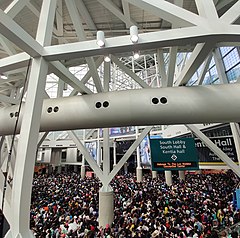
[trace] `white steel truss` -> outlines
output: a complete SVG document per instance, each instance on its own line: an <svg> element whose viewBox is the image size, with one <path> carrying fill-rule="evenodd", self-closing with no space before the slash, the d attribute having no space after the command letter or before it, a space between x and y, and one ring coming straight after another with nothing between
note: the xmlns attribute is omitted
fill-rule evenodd
<svg viewBox="0 0 240 238"><path fill-rule="evenodd" d="M93 126L96 121L104 119L104 127L109 127L119 120L125 125L131 122L130 118L138 118L138 125L149 125L147 117L141 116L145 113L137 103L147 96L151 99L155 87L175 87L189 85L189 79L202 67L197 83L201 85L212 57L215 59L221 83L226 83L226 79L219 54L218 46L240 46L240 28L239 24L240 10L240 1L212 0L205 1L195 0L196 9L187 0L170 2L165 0L119 0L114 3L108 0L97 0L92 4L85 0L73 1L51 1L43 0L41 6L41 1L15 0L10 3L4 0L0 10L0 119L7 115L9 121L12 105L20 106L20 93L24 91L25 111L21 113L21 125L17 125L20 135L16 152L16 160L12 163L14 171L12 185L8 184L4 187L5 176L0 172L1 193L5 193L4 214L11 226L10 230L6 237L23 238L33 237L29 227L29 207L31 195L31 186L37 146L43 141L47 134L39 135L43 99L49 97L44 89L47 75L53 74L57 77L58 91L56 95L57 99L48 102L64 102L64 92L67 87L71 89L68 98L78 94L83 95L81 99L83 103L80 109L87 108L105 97L112 99L116 106L114 113L118 118L112 115L106 119L107 113L98 114L90 110L92 121L85 119L87 124ZM87 160L94 167L103 183L107 186L145 135L149 132L151 127L146 127L140 136L113 170L109 171L108 163L104 165L104 171L100 171L98 164L91 163L91 159L84 146L74 132L69 132L70 137L74 140ZM221 115L218 109L219 118L229 122L239 121L239 115L227 108L228 115ZM138 42L132 44L129 34L129 27L134 24L139 27ZM87 68L83 77L79 78L70 71L70 67L80 65ZM105 46L99 47L96 43L96 34L99 29L105 32ZM128 92L130 96L123 98L117 98L117 91L130 90L137 89L140 93ZM222 89L237 99L236 87L225 85ZM121 102L126 103L126 110L130 105L138 107L133 116L131 110L125 113ZM226 94L215 91L221 99L217 102L207 94L207 98L215 103L216 108ZM188 99L194 99L195 90L182 90L188 94ZM136 60L129 58L135 52L139 52L142 56ZM139 100L126 101L132 94L139 96ZM160 92L166 92L173 97L175 91L167 88ZM239 168L230 162L230 167L239 175ZM6 139L3 132L1 139L1 150L4 146ZM172 112L166 111L168 122L171 124ZM197 110L203 108L191 101L190 105ZM112 58L110 63L102 63L105 56ZM54 116L47 119L47 123L54 125ZM178 64L178 53L184 54L182 61ZM175 105L174 110L183 110L184 106ZM197 135L202 136L194 127L189 126ZM140 21L143 10L146 15L146 19ZM71 101L74 108L78 113L78 105ZM187 123L195 122L190 114ZM209 146L216 150L211 143L202 137ZM13 131L13 123L5 130ZM210 113L208 120L217 120ZM59 107L55 104L52 109L58 112ZM108 146L105 132L105 151ZM234 111L238 107L231 101ZM27 68L30 69L30 74L26 76ZM23 81L28 80L24 89ZM225 158L217 149L220 157ZM63 129L72 129L66 125ZM152 121L157 124L158 118ZM207 120L201 116L199 120ZM33 21L28 21L30 15ZM121 92L118 95L128 95ZM121 73L126 76L117 76ZM30 59L32 63L28 67ZM181 102L180 96L177 102ZM15 120L19 115L15 114ZM121 107L122 113L118 112Z"/></svg>

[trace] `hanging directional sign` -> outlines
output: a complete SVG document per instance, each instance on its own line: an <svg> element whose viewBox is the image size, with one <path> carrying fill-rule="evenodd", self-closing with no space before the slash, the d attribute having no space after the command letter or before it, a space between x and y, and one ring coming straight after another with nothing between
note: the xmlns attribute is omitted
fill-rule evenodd
<svg viewBox="0 0 240 238"><path fill-rule="evenodd" d="M152 162L152 170L189 170L195 170L199 169L197 152L195 147L195 143L193 138L173 138L169 139L150 139L151 156Z"/></svg>

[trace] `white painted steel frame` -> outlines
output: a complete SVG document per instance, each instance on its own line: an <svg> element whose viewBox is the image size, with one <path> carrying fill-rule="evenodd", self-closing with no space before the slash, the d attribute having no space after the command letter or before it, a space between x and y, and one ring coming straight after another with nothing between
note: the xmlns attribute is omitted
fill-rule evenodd
<svg viewBox="0 0 240 238"><path fill-rule="evenodd" d="M30 209L29 205L31 201L31 191L33 175L39 130L41 113L46 77L48 70L48 64L41 56L32 60L31 70L29 78L28 93L25 106L26 108L26 113L22 116L21 135L18 142L17 155L14 173L10 206L7 211L11 213L11 217L8 221L10 225L10 229L6 235L7 238L20 237L18 238L35 237L30 229L30 219L29 217ZM50 1L43 1L42 10L39 21L38 29L36 37L36 49L38 44L42 46L48 45L51 43L52 33L52 29L55 13L51 10L56 8L56 0ZM2 209L5 210L5 205ZM47 18L45 15L47 12Z"/></svg>
<svg viewBox="0 0 240 238"><path fill-rule="evenodd" d="M240 97L240 84L232 84L230 85L212 85L206 86L159 88L132 90L128 90L70 97L51 99L45 99L43 105L40 131L79 129L85 129L110 127L136 125L182 124L187 123L202 123L231 122L239 121L240 115L240 107L239 103ZM18 106L16 106L0 109L0 135L12 134L16 118L9 115L17 111ZM23 105L20 115L18 130L19 133L20 125L25 111L25 105ZM159 104L152 104L153 97L159 100ZM103 102L108 102L110 106L104 107ZM95 103L100 103L101 107L97 108ZM160 102L166 98L167 103ZM54 108L58 108L58 112L54 112ZM52 111L48 113L50 107Z"/></svg>
<svg viewBox="0 0 240 238"><path fill-rule="evenodd" d="M26 6L38 17L38 10L27 0L15 0L4 12L0 9L0 33L19 48L27 53L16 53L8 41L3 43L8 54L16 54L0 60L0 73L4 73L14 70L20 70L27 65L30 56L34 58L31 71L25 108L25 112L21 114L21 130L13 183L13 190L8 184L4 212L5 216L11 225L11 229L7 236L12 238L21 237L27 238L33 236L29 229L29 210L32 176L35 156L38 140L38 129L41 123L41 130L54 130L132 125L143 125L206 122L221 122L239 121L239 107L236 103L240 100L239 91L239 85L234 85L188 88L144 89L128 92L110 92L71 98L61 98L53 100L45 100L43 104L42 117L40 121L42 101L45 96L44 85L49 64L62 79L74 88L72 95L78 92L89 94L93 93L85 85L92 75L98 92L108 91L109 73L110 67L105 65L106 72L103 86L97 73L97 63L91 58L87 59L90 70L82 82L77 81L75 77L69 74L66 67L55 61L102 55L132 52L134 48L128 36L124 36L108 38L104 48L99 48L94 40L74 43L68 43L66 39L57 38L59 43L67 43L63 45L50 45L53 31L59 35L63 34L62 21L62 4L58 2L59 10L57 17L57 30L52 25L56 7L56 1L43 1L36 41L12 19ZM123 13L110 2L99 0L109 10L129 26L132 22L128 3L135 5L150 12L171 23L176 27L182 28L163 31L139 34L137 50L159 49L158 55L163 60L163 52L161 47L171 47L184 46L190 44L196 46L190 58L176 80L175 86L186 84L190 78L216 45L240 45L240 25L232 25L239 17L240 0L236 2L230 9L219 18L212 1L206 1L196 0L199 15L195 14L180 7L163 0L123 0ZM79 12L86 20L88 25L95 29L96 27L89 13L84 11L84 5L82 1L78 3L66 1L79 40L85 40L83 29L79 22ZM151 128L147 126L139 137L109 175L105 178L96 162L92 165L99 178L107 185L116 174ZM15 120L9 118L10 112L15 112L17 107L9 107L0 110L0 135L11 134ZM167 75L162 61L159 68L165 86L172 84L174 63L170 63L169 71ZM168 101L165 105L151 105L152 97L166 97ZM107 100L111 103L109 108L96 110L95 102ZM75 135L69 132L82 152L86 149ZM47 108L59 106L59 110L56 114L47 113ZM229 166L239 175L239 167L225 159ZM140 79L133 75L133 79L143 87L148 88ZM223 1L217 5L217 9L225 6L228 1ZM0 180L1 186L4 179L3 174L0 172ZM174 61L176 50L170 59ZM6 103L12 102L8 98L4 98ZM226 158L218 150L219 157ZM91 159L85 151L87 158L91 164ZM72 125L66 125L67 118ZM197 130L196 134L201 135ZM206 60L206 65L210 62ZM126 69L122 69L128 73Z"/></svg>
<svg viewBox="0 0 240 238"><path fill-rule="evenodd" d="M211 150L224 162L240 177L240 171L239 166L234 163L226 154L205 135L195 126L193 125L188 125L190 124L186 125L200 140L204 142L210 150Z"/></svg>

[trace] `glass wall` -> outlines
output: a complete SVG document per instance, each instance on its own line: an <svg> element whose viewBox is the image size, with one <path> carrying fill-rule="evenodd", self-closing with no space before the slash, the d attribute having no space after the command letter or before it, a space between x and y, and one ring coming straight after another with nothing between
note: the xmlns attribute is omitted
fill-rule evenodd
<svg viewBox="0 0 240 238"><path fill-rule="evenodd" d="M240 76L240 52L239 47L223 47L221 48L220 49L221 53L225 69L225 72L227 76L228 81L231 83L233 83L237 81Z"/></svg>

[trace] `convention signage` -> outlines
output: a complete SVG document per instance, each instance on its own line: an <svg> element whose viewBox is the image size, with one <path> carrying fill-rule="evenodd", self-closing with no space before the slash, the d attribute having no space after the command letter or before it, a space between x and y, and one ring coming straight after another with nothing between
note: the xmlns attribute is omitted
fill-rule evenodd
<svg viewBox="0 0 240 238"><path fill-rule="evenodd" d="M195 146L197 150L199 159L199 163L200 165L209 164L217 165L221 164L225 164L222 160L209 149L200 139L196 138L195 139ZM238 162L236 150L233 138L232 136L225 136L223 137L215 137L209 138L212 142L220 148L228 157L232 159L232 161L237 163Z"/></svg>
<svg viewBox="0 0 240 238"><path fill-rule="evenodd" d="M172 138L170 139L150 139L150 143L152 163L152 170L156 171L167 170L195 170L199 169L197 152L195 147L195 143L193 138Z"/></svg>

